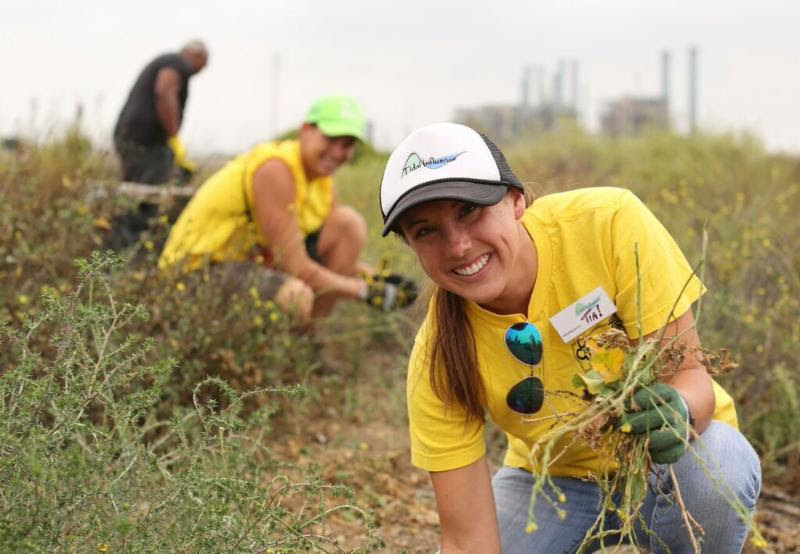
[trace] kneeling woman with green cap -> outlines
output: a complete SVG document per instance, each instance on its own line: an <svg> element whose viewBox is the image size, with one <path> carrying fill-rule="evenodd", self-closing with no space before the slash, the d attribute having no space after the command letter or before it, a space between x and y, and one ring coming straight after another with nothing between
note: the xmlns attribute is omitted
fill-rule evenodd
<svg viewBox="0 0 800 554"><path fill-rule="evenodd" d="M318 99L312 106L299 130L297 139L264 143L233 159L204 183L180 215L170 233L159 260L159 267L164 270L191 271L206 268L222 294L255 288L263 299L274 299L281 307L292 311L301 323L313 316L325 316L338 298L363 299L386 310L406 305L415 298L414 284L396 276L372 276L366 280L358 275L368 275L371 271L358 260L366 239L366 225L362 215L352 208L337 202L332 175L353 156L358 142L364 139L364 120L360 106L349 97L329 96Z"/></svg>
<svg viewBox="0 0 800 554"><path fill-rule="evenodd" d="M585 369L593 337L624 333L628 340L659 340L675 343L680 355L661 381L637 390L605 440L618 432L647 433L650 464L649 482L634 535L638 544L655 552L690 553L698 541L703 552L734 553L742 550L760 487L760 467L755 451L738 429L732 398L706 373L690 306L705 290L666 229L630 191L617 188L590 188L542 196L532 201L496 146L484 136L461 124L439 123L416 130L395 149L388 160L380 190L385 235L394 231L410 246L436 287L410 357L407 386L412 463L430 472L440 518L442 553L575 553L592 527L601 522L608 546L623 523L612 505L604 505L596 476L614 472L613 453L572 433L555 444L547 461L533 445L589 407L571 378ZM502 467L491 477L483 435L487 415L506 434L508 445ZM534 504L536 526L527 524L534 478L545 462L558 494ZM692 537L675 491L678 486L684 506L704 531ZM731 506L731 499L745 508L738 513ZM637 286L642 282L641 306L637 300Z"/></svg>

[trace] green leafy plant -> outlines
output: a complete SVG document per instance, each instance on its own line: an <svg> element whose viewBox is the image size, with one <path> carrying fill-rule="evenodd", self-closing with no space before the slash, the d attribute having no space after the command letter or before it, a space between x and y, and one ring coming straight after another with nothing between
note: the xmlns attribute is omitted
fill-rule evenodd
<svg viewBox="0 0 800 554"><path fill-rule="evenodd" d="M94 254L89 260L79 261L80 284L74 292L65 296L52 289L44 290L40 312L17 329L2 326L2 348L13 350L16 359L2 370L0 384L0 551L34 551L219 552L370 551L384 544L376 534L372 515L354 504L352 490L323 482L309 469L280 462L272 456L266 438L274 406L265 402L246 419L240 415L246 398L255 395L297 396L303 392L300 387L268 386L241 394L219 377L209 377L195 384L190 407L174 406L169 418L160 418L157 406L172 373L179 369L175 360L146 361L155 341L151 338L138 340L125 332L128 325L148 316L141 306L116 301L111 290L110 277L123 261L115 256ZM345 515L362 523L361 538L350 538L356 545L340 545L335 530L336 519ZM46 326L47 340L31 340ZM203 394L213 388L215 395Z"/></svg>

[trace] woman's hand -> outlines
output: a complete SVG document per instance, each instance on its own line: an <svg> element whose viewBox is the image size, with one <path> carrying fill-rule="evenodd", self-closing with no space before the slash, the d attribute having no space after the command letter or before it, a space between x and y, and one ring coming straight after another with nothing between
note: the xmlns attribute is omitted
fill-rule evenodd
<svg viewBox="0 0 800 554"><path fill-rule="evenodd" d="M683 354L674 367L669 368L661 383L655 383L648 388L639 389L634 395L634 405L621 419L616 427L622 430L626 421L630 426L630 432L649 432L651 457L655 463L672 463L678 460L684 452L689 433L692 429L699 434L709 425L715 409L715 397L711 378L702 362L701 346L692 312L689 310L660 330L646 335L645 340L656 340L660 337L663 345L675 341L680 344L680 350Z"/></svg>
<svg viewBox="0 0 800 554"><path fill-rule="evenodd" d="M617 423L617 428L622 432L648 435L648 448L652 461L658 464L670 464L676 462L684 453L689 437L689 417L687 405L675 388L663 383L654 383L650 386L641 388L634 393L630 409L625 412Z"/></svg>

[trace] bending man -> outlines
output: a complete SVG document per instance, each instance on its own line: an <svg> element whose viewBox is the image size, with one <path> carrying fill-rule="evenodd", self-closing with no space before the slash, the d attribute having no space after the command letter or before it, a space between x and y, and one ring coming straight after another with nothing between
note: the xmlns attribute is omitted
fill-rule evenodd
<svg viewBox="0 0 800 554"><path fill-rule="evenodd" d="M204 68L208 60L208 48L200 41L195 40L184 45L180 52L160 55L148 64L138 76L122 109L114 130L114 144L122 165L123 180L151 184L165 183L170 179L175 164L184 172L193 173L197 168L186 159L185 149L178 138L178 134L189 93L189 79Z"/></svg>
<svg viewBox="0 0 800 554"><path fill-rule="evenodd" d="M370 270L358 261L366 239L366 224L362 215L352 208L337 203L332 174L353 156L358 141L363 140L364 120L360 107L349 97L331 96L319 99L311 108L298 133L298 139L264 143L235 158L205 182L181 214L171 231L159 261L159 268L177 267L183 271L207 267L224 291L255 287L262 298L274 298L279 305L294 312L302 322L312 316L325 316L338 298L363 299L389 310L410 303L417 294L413 284L395 276L364 279L357 276Z"/></svg>

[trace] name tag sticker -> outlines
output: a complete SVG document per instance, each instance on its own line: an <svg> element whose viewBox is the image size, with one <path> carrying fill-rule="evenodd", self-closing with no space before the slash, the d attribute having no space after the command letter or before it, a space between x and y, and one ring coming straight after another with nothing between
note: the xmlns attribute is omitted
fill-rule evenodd
<svg viewBox="0 0 800 554"><path fill-rule="evenodd" d="M553 316L549 320L560 336L564 343L569 343L582 333L609 317L618 310L601 286L594 290Z"/></svg>

